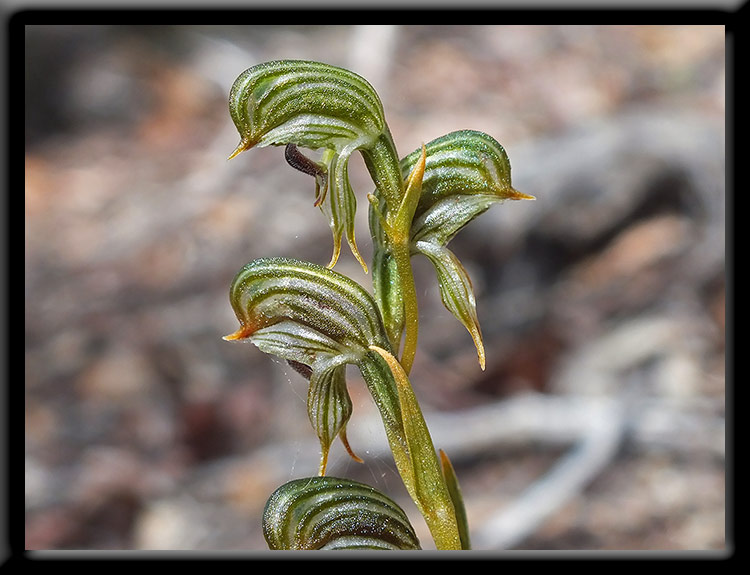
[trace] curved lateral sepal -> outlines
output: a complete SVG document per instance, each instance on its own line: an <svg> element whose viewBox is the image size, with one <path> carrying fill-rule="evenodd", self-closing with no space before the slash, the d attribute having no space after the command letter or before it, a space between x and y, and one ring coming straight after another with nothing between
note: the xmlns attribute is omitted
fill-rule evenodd
<svg viewBox="0 0 750 575"><path fill-rule="evenodd" d="M428 257L433 264L437 275L441 299L444 305L462 324L469 332L476 347L478 359L481 369L484 370L486 361L482 335L476 309L476 302L471 281L463 266L453 252L446 248L427 242L417 242L416 251Z"/></svg>
<svg viewBox="0 0 750 575"><path fill-rule="evenodd" d="M345 363L326 370L313 370L311 375L307 401L308 413L311 423L318 435L321 446L321 459L318 475L325 475L330 447L336 437L340 437L347 451L352 458L361 463L361 459L353 453L346 437L346 426L352 414L352 403L346 384Z"/></svg>
<svg viewBox="0 0 750 575"><path fill-rule="evenodd" d="M364 273L368 273L368 268L358 249L355 232L356 199L350 184L348 174L348 156L332 156L328 167L329 181L325 188L334 190L330 201L326 202L324 196L319 203L321 210L329 221L329 226L332 232L334 245L332 257L327 267L332 269L337 262L340 252L342 237L345 235L351 251L363 269Z"/></svg>
<svg viewBox="0 0 750 575"><path fill-rule="evenodd" d="M346 363L353 363L357 361L358 355L350 353L335 341L307 326L290 321L282 321L271 326L258 330L250 337L250 341L263 352L285 359L299 373L309 381L307 404L309 419L319 438L321 447L321 459L319 467L319 474L324 476L326 470L329 450L336 437L340 438L346 450L355 461L363 462L352 450L346 437L346 426L352 414L352 402L346 386Z"/></svg>

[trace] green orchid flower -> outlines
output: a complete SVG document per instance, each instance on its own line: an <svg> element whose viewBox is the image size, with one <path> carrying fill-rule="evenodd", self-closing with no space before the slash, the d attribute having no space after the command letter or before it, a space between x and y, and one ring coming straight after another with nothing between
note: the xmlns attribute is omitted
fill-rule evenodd
<svg viewBox="0 0 750 575"><path fill-rule="evenodd" d="M410 250L412 255L420 254L427 257L435 267L443 305L464 325L473 338L481 368L485 368L485 355L472 284L462 264L447 245L458 232L493 205L508 200L535 199L514 189L511 184L511 166L505 150L494 138L482 132L471 130L464 130L447 134L430 142L424 146L426 156L420 196L415 210L410 233ZM383 315L392 342L398 342L403 328L404 315L399 282L392 281L397 269L387 242L383 241L382 219L377 214L377 207L372 207L370 214L371 233L376 250L373 268L373 281L375 296ZM417 149L401 161L402 174L409 174L420 160L423 150Z"/></svg>

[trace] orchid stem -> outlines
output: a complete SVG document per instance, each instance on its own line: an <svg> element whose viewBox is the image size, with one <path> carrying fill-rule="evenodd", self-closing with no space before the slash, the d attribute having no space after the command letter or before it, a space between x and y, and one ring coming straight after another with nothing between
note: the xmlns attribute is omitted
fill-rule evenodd
<svg viewBox="0 0 750 575"><path fill-rule="evenodd" d="M396 212L388 215L393 215L392 220L387 229L390 234L391 247L393 256L396 262L404 307L404 344L400 362L404 370L408 374L412 366L416 352L417 346L419 318L418 303L411 262L411 225L421 192L426 159L426 150L423 144L421 157L414 167L407 180L403 196Z"/></svg>

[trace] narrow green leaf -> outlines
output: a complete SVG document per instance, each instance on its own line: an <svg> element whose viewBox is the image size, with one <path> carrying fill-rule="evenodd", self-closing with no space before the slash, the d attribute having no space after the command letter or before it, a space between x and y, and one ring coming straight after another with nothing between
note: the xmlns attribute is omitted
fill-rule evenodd
<svg viewBox="0 0 750 575"><path fill-rule="evenodd" d="M390 498L370 486L350 480L332 477L310 477L291 481L278 488L267 501L263 517L263 531L270 550L342 550L353 549L420 550L419 540L405 512Z"/></svg>
<svg viewBox="0 0 750 575"><path fill-rule="evenodd" d="M407 178L405 192L397 212L390 212L385 215L389 251L395 261L395 267L398 277L401 298L403 302L404 328L404 341L400 358L400 364L406 373L410 372L416 354L419 322L418 303L411 262L411 225L415 209L421 194L421 189L425 166L426 150L422 145L420 156Z"/></svg>
<svg viewBox="0 0 750 575"><path fill-rule="evenodd" d="M460 537L462 550L471 550L470 535L467 516L462 494L454 468L445 452L441 449L440 454L442 469L448 491L454 506Z"/></svg>
<svg viewBox="0 0 750 575"><path fill-rule="evenodd" d="M358 366L362 376L379 411L384 425L384 429L392 451L398 465L399 460L405 461L408 456L408 452L403 423L403 419L396 384L391 369L381 355L370 349Z"/></svg>
<svg viewBox="0 0 750 575"><path fill-rule="evenodd" d="M396 383L404 428L408 457L405 461L397 458L396 462L407 489L422 513L432 534L438 549L461 549L461 543L453 504L440 466L438 462L432 440L407 375L398 361L386 350L371 345L372 350L378 353L387 362Z"/></svg>

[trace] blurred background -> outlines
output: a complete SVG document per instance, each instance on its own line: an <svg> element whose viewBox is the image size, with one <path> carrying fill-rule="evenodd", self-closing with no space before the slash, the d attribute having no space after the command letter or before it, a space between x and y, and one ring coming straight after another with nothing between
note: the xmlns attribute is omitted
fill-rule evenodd
<svg viewBox="0 0 750 575"><path fill-rule="evenodd" d="M280 148L257 149L225 161L240 139L228 115L227 97L234 78L251 65L277 58L315 59L352 69L367 78L379 93L401 156L449 131L471 127L491 134L508 150L515 187L538 200L493 206L450 244L473 278L487 353L487 370L480 371L470 336L441 305L433 270L425 260L414 259L421 310L420 346L411 379L437 446L451 456L463 489L475 549L722 550L728 546L725 526L725 30L719 26L26 26L25 335L25 496L27 549L265 550L259 519L267 497L283 482L317 472L318 444L305 412L306 382L291 369L249 345L220 339L238 327L228 301L228 285L241 266L259 256L290 256L326 264L331 252L330 230L315 208L313 179L287 167ZM372 401L354 369L349 384L355 408L348 439L365 464L352 462L337 441L332 449L328 473L365 481L389 494L410 514L426 549L432 540L397 476ZM358 154L349 165L358 204L358 243L365 256L371 254L364 197L373 188ZM345 247L336 269L371 287Z"/></svg>

